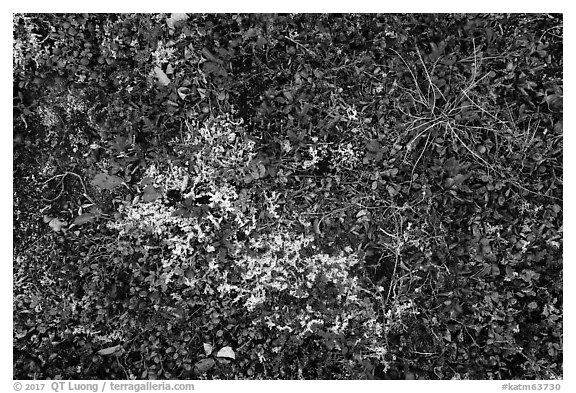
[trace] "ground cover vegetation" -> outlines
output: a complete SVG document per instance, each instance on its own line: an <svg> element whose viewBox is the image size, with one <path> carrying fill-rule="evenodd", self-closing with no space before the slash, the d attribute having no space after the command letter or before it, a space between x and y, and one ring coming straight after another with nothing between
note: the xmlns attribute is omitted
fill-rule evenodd
<svg viewBox="0 0 576 393"><path fill-rule="evenodd" d="M14 14L13 190L14 378L131 379L504 379L549 379L562 377L562 156L563 34L561 15L394 15L134 14Z"/></svg>

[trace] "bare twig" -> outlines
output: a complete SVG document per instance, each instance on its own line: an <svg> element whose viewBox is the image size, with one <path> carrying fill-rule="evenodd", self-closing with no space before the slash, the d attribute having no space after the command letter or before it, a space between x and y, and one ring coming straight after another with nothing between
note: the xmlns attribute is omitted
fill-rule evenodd
<svg viewBox="0 0 576 393"><path fill-rule="evenodd" d="M56 197L51 199L47 198L45 198L42 194L41 197L42 199L50 203L54 202L55 201L60 198L64 191L64 187L63 180L66 175L67 174L60 174L62 175L58 175L54 176L43 183L44 184L46 184L51 181L59 177L63 178L61 179L59 184L61 187L61 189L59 193Z"/></svg>
<svg viewBox="0 0 576 393"><path fill-rule="evenodd" d="M80 181L84 191L83 196L87 199L93 204L96 205L96 204L89 196L83 180L81 176L73 172L67 172L69 171L52 177L42 184L46 184L55 179L61 177L60 183L61 187L60 193L54 198L48 199L43 196L42 197L44 200L50 202L50 203L55 201L61 197L64 191L64 180L66 176L71 175L77 177Z"/></svg>
<svg viewBox="0 0 576 393"><path fill-rule="evenodd" d="M397 269L400 262L400 253L402 245L402 228L403 222L402 215L399 215L400 219L400 222L396 221L396 236L395 263L390 284L388 288L388 292L384 304L387 305L392 291L393 283L395 279Z"/></svg>
<svg viewBox="0 0 576 393"><path fill-rule="evenodd" d="M550 28L549 28L543 32L538 41L541 42L542 42L542 38L550 31L558 28L563 29L563 25L556 25L558 26L554 26ZM554 37L562 39L562 37L554 34L550 33L550 35L554 36Z"/></svg>
<svg viewBox="0 0 576 393"><path fill-rule="evenodd" d="M284 36L284 38L290 41L298 46L302 48L306 51L313 56L317 55L312 51L302 44L298 42L287 36Z"/></svg>

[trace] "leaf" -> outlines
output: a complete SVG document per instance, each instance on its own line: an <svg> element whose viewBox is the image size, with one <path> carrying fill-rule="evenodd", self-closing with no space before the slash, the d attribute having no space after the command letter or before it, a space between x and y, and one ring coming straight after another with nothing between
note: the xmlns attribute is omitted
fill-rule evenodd
<svg viewBox="0 0 576 393"><path fill-rule="evenodd" d="M205 343L204 342L203 346L206 356L210 356L212 354L213 350L213 346L211 344Z"/></svg>
<svg viewBox="0 0 576 393"><path fill-rule="evenodd" d="M451 66L456 63L457 59L456 55L452 54L445 56L440 60L440 63L444 65Z"/></svg>
<svg viewBox="0 0 576 393"><path fill-rule="evenodd" d="M152 185L149 185L145 187L143 197L143 201L148 202L152 202L161 196L161 189L156 188Z"/></svg>
<svg viewBox="0 0 576 393"><path fill-rule="evenodd" d="M386 188L388 192L392 197L398 194L400 190L400 186L398 185L388 185Z"/></svg>
<svg viewBox="0 0 576 393"><path fill-rule="evenodd" d="M555 133L559 134L562 134L563 130L563 120L560 120L555 123L553 128Z"/></svg>
<svg viewBox="0 0 576 393"><path fill-rule="evenodd" d="M156 76L157 77L159 82L164 86L165 86L169 85L171 81L170 80L169 78L160 67L156 66L154 69Z"/></svg>
<svg viewBox="0 0 576 393"><path fill-rule="evenodd" d="M105 356L113 354L119 350L120 350L121 346L122 345L116 345L111 347L110 347L99 350L97 353L103 356Z"/></svg>
<svg viewBox="0 0 576 393"><path fill-rule="evenodd" d="M208 62L203 63L203 71L207 74L219 74L220 70L220 68L218 64L214 62L206 61Z"/></svg>
<svg viewBox="0 0 576 393"><path fill-rule="evenodd" d="M459 174L454 177L447 178L444 184L446 188L455 188L463 184L463 183L469 176L461 174Z"/></svg>
<svg viewBox="0 0 576 393"><path fill-rule="evenodd" d="M458 174L460 170L460 165L458 161L454 158L450 158L444 162L444 167L448 172L450 177L452 177Z"/></svg>
<svg viewBox="0 0 576 393"><path fill-rule="evenodd" d="M235 359L235 354L231 347L227 346L219 350L217 354L216 353L216 357L223 358L228 358Z"/></svg>
<svg viewBox="0 0 576 393"><path fill-rule="evenodd" d="M383 172L384 175L390 177L394 177L398 174L399 170L396 168L392 168L384 171Z"/></svg>
<svg viewBox="0 0 576 393"><path fill-rule="evenodd" d="M190 94L190 89L186 87L181 87L177 89L177 92L179 96L182 100L185 100L186 96Z"/></svg>
<svg viewBox="0 0 576 393"><path fill-rule="evenodd" d="M258 167L258 172L259 178L260 178L264 177L266 173L266 169L264 165L263 164L259 164Z"/></svg>
<svg viewBox="0 0 576 393"><path fill-rule="evenodd" d="M373 139L366 143L367 150L373 153L377 153L381 148L381 146L377 139Z"/></svg>
<svg viewBox="0 0 576 393"><path fill-rule="evenodd" d="M82 225L93 221L95 217L93 214L89 213L85 213L76 217L73 222L74 225Z"/></svg>
<svg viewBox="0 0 576 393"><path fill-rule="evenodd" d="M202 374L208 371L215 366L215 361L212 359L203 359L198 362L194 366L197 373Z"/></svg>
<svg viewBox="0 0 576 393"><path fill-rule="evenodd" d="M184 21L188 19L188 15L185 13L172 13L170 17L166 19L166 22L170 30L174 29L175 22L176 23L180 21Z"/></svg>
<svg viewBox="0 0 576 393"><path fill-rule="evenodd" d="M180 207L171 213L172 216L175 217L180 217L185 216L183 215L189 211L183 207Z"/></svg>
<svg viewBox="0 0 576 393"><path fill-rule="evenodd" d="M105 173L100 173L94 177L94 178L91 182L91 184L100 188L108 190L111 190L118 186L122 184L122 178L113 175L109 175Z"/></svg>
<svg viewBox="0 0 576 393"><path fill-rule="evenodd" d="M563 98L561 95L557 94L553 94L546 97L546 101L550 110L554 112L562 112L563 110Z"/></svg>
<svg viewBox="0 0 576 393"><path fill-rule="evenodd" d="M147 177L141 180L141 184L142 186L146 186L154 183L154 178L150 177Z"/></svg>
<svg viewBox="0 0 576 393"><path fill-rule="evenodd" d="M492 272L491 272L493 277L496 277L500 275L500 270L497 264L492 264Z"/></svg>
<svg viewBox="0 0 576 393"><path fill-rule="evenodd" d="M66 225L65 223L61 221L56 218L52 218L49 223L49 225L53 230L57 232L61 231L62 227Z"/></svg>
<svg viewBox="0 0 576 393"><path fill-rule="evenodd" d="M255 44L256 48L261 48L269 42L264 38L265 37L259 36Z"/></svg>
<svg viewBox="0 0 576 393"><path fill-rule="evenodd" d="M208 60L215 63L221 63L222 61L212 54L207 48L203 48L202 51L202 55Z"/></svg>
<svg viewBox="0 0 576 393"><path fill-rule="evenodd" d="M314 221L313 226L314 232L317 234L321 235L320 226L320 221L316 218Z"/></svg>

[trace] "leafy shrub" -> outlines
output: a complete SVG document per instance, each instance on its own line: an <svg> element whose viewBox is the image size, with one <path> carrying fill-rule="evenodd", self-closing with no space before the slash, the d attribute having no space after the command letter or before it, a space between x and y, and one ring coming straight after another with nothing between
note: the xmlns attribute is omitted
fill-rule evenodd
<svg viewBox="0 0 576 393"><path fill-rule="evenodd" d="M562 374L562 19L556 15L266 15L14 14L14 236L14 376L21 378L409 378L559 378Z"/></svg>
<svg viewBox="0 0 576 393"><path fill-rule="evenodd" d="M119 232L119 253L128 254L130 262L138 257L136 265L124 263L141 282L131 281L131 292L141 287L150 299L179 298L186 313L187 305L210 305L204 328L207 339L216 334L229 316L241 314L242 318L228 334L250 354L250 342L258 337L284 337L271 346L271 338L253 349L252 358L240 363L254 376L254 360L277 359L272 363L283 366L279 369L265 371L264 377L289 376L291 369L299 369L301 375L304 364L296 365L297 351L302 351L318 369L318 376L352 376L352 370L361 370L362 360L371 356L382 357L386 349L378 344L383 329L357 278L348 271L359 262L356 256L330 256L311 249L313 238L288 232L260 236L252 233L261 213L253 207L247 208L248 197L227 181L231 173L241 178L229 180L250 182L253 143L238 143L242 136L233 123L216 120L209 125L191 131L198 135L177 146L190 154L190 167L195 176L177 166L162 172L152 167L145 175L154 191L153 200L129 203L120 210L122 217L108 226ZM342 351L346 356L331 354L331 361L314 358L318 349L303 351L304 342L312 346L323 344L330 350ZM179 190L183 202L171 207L167 196L160 196L160 190ZM207 204L195 202L205 197ZM270 214L274 205L262 212ZM302 256L307 248L312 255ZM145 190L143 200L149 195Z"/></svg>

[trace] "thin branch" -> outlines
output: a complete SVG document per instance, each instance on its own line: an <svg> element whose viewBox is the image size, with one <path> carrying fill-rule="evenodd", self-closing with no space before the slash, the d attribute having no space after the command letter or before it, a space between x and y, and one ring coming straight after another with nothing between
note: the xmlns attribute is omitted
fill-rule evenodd
<svg viewBox="0 0 576 393"><path fill-rule="evenodd" d="M56 197L52 199L48 199L43 196L41 197L47 202L51 203L55 201L60 198L64 191L64 180L66 176L71 175L77 177L80 181L84 191L83 196L87 199L93 204L96 205L96 204L88 194L85 184L81 176L73 172L67 172L69 171L52 177L42 184L46 184L51 181L59 177L61 177L60 183L61 187L60 193Z"/></svg>
<svg viewBox="0 0 576 393"><path fill-rule="evenodd" d="M316 54L312 51L302 44L298 42L287 36L284 36L284 38L290 41L298 46L302 48L306 51L313 56L316 56Z"/></svg>

